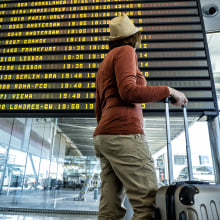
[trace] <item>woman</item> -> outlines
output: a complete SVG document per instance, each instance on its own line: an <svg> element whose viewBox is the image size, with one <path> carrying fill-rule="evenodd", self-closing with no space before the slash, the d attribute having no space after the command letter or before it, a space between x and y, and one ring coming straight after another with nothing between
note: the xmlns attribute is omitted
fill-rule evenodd
<svg viewBox="0 0 220 220"><path fill-rule="evenodd" d="M96 104L95 111L98 124L94 133L94 143L96 154L100 159L101 167L102 171L101 176L102 183L101 188L101 194L98 219L103 220L107 219L116 220L124 218L126 210L121 206L125 189L134 212L132 220L151 219L154 211L153 205L157 188L157 181L152 157L146 142L143 127L143 116L141 107L141 103L154 102L162 99L170 95L176 100L175 105L179 106L187 103L187 99L184 94L172 88L165 86L147 86L145 78L140 71L138 67L137 56L135 50L141 44L141 36L140 29L133 24L126 14L112 19L109 25L110 29L109 46L110 50L101 64L97 74L96 83Z"/></svg>

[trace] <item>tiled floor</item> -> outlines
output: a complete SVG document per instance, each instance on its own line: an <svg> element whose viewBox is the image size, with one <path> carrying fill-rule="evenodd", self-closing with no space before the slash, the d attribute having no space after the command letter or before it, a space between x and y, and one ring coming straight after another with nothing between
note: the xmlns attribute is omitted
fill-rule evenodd
<svg viewBox="0 0 220 220"><path fill-rule="evenodd" d="M70 191L66 190L52 191L26 191L22 193L17 190L11 190L10 193L0 195L0 220L93 220L97 219L97 215L99 202L99 199L94 200L94 192L87 192L85 201L75 201L74 199L79 193L79 191ZM69 213L75 213L73 214L58 214L51 212L47 211L55 210L62 210L63 213L67 211L72 211ZM29 212L24 212L28 209L29 211L34 209L39 210L35 213ZM46 213L42 213L43 209ZM76 213L81 213L79 214L74 214ZM19 211L15 210L18 209Z"/></svg>
<svg viewBox="0 0 220 220"><path fill-rule="evenodd" d="M94 198L94 192L89 192L86 194L85 201L75 201L74 199L79 193L79 191L74 191L60 190L58 191L35 191L24 191L22 194L18 191L11 191L9 195L5 194L0 195L0 207L18 208L39 209L50 209L79 211L87 211L98 212L99 200L99 196L95 201Z"/></svg>
<svg viewBox="0 0 220 220"><path fill-rule="evenodd" d="M9 212L11 213L4 212L6 213L0 213L0 220L93 220L97 219L97 216L91 215L74 215L70 214L66 215L62 214L48 214L30 213L15 213Z"/></svg>

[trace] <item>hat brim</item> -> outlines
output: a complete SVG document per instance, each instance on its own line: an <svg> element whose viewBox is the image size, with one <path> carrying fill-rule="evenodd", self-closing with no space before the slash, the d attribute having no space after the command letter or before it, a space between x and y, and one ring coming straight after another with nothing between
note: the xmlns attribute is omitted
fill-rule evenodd
<svg viewBox="0 0 220 220"><path fill-rule="evenodd" d="M133 35L134 34L140 31L142 31L142 28L137 28L136 26L136 30L130 33L125 34L127 35L117 36L107 36L107 40L112 41L118 40L121 39L126 38Z"/></svg>

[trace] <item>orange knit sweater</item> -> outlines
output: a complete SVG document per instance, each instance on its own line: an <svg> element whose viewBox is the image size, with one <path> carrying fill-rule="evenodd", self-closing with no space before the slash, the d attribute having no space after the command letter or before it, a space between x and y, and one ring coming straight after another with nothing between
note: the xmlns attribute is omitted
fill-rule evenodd
<svg viewBox="0 0 220 220"><path fill-rule="evenodd" d="M126 45L112 49L107 55L101 64L96 77L96 101L95 112L98 124L93 135L106 134L126 135L129 134L144 134L143 125L143 115L141 107L141 103L144 103L158 101L168 96L169 96L169 90L167 86L148 86L145 78L140 71L138 67L137 56L135 50L130 46Z"/></svg>

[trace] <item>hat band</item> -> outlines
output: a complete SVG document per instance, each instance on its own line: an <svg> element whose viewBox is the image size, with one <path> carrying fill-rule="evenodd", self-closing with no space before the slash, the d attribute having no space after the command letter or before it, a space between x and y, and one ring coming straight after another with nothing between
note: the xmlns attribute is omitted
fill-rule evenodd
<svg viewBox="0 0 220 220"><path fill-rule="evenodd" d="M140 29L142 28L136 28L135 30L129 33L125 33L120 35L110 36L107 38L110 40L114 40L128 37L142 30Z"/></svg>

